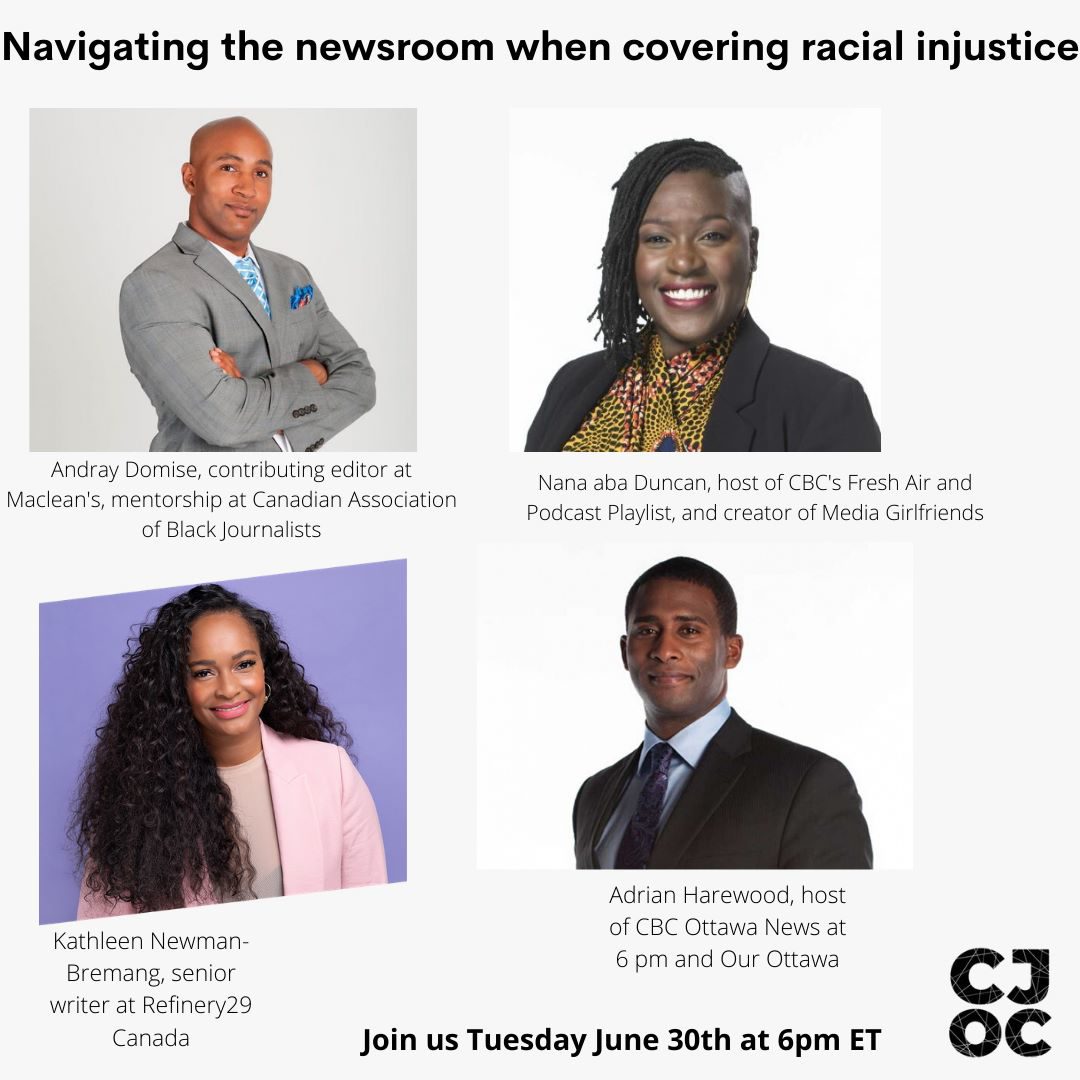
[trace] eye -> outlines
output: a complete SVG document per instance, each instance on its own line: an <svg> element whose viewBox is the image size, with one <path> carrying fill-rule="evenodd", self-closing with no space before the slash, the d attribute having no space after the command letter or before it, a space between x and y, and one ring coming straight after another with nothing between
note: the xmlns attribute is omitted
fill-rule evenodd
<svg viewBox="0 0 1080 1080"><path fill-rule="evenodd" d="M223 163L221 166L221 171L231 172L236 170L235 164L227 163Z"/></svg>
<svg viewBox="0 0 1080 1080"><path fill-rule="evenodd" d="M669 241L667 237L659 234L650 234L640 238L640 243L644 245L653 246L660 246L665 244Z"/></svg>
<svg viewBox="0 0 1080 1080"><path fill-rule="evenodd" d="M190 675L193 680L202 680L203 678L211 676L213 673L211 669L205 668L196 670L190 672Z"/></svg>
<svg viewBox="0 0 1080 1080"><path fill-rule="evenodd" d="M655 633L655 628L650 626L640 626L635 631L636 636L650 636Z"/></svg>
<svg viewBox="0 0 1080 1080"><path fill-rule="evenodd" d="M256 666L257 665L257 661L253 659L247 659L240 662L237 666L237 670L247 670Z"/></svg>
<svg viewBox="0 0 1080 1080"><path fill-rule="evenodd" d="M704 234L702 238L704 241L718 243L723 243L728 239L727 234L721 231L713 230Z"/></svg>
<svg viewBox="0 0 1080 1080"><path fill-rule="evenodd" d="M688 625L682 627L682 633L686 636L695 636L701 633L700 632L699 628Z"/></svg>
<svg viewBox="0 0 1080 1080"><path fill-rule="evenodd" d="M258 170L256 174L259 178L264 179L268 179L270 175L268 171L262 170Z"/></svg>

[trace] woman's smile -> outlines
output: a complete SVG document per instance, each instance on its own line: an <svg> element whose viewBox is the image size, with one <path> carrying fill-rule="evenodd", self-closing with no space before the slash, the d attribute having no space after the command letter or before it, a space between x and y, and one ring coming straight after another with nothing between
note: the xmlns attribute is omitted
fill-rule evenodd
<svg viewBox="0 0 1080 1080"><path fill-rule="evenodd" d="M215 706L211 708L221 719L234 719L244 715L247 711L250 704L250 699L244 699L244 700L228 705Z"/></svg>
<svg viewBox="0 0 1080 1080"><path fill-rule="evenodd" d="M701 305L715 290L715 286L683 287L673 286L671 287L662 287L660 291L663 300L668 306L679 309L691 309Z"/></svg>

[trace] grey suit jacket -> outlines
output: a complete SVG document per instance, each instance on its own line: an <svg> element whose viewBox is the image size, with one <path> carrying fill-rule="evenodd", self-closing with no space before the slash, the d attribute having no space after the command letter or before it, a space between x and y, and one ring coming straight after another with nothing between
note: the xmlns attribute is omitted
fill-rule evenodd
<svg viewBox="0 0 1080 1080"><path fill-rule="evenodd" d="M734 710L707 748L656 840L647 869L868 869L872 867L871 842L854 781L842 763L822 753L751 727ZM640 746L632 754L586 780L579 791L573 814L577 868L596 869L595 846L637 766Z"/></svg>
<svg viewBox="0 0 1080 1080"><path fill-rule="evenodd" d="M375 374L365 354L329 310L309 271L299 262L253 245L271 305L271 319L239 273L210 242L181 222L172 240L127 276L120 291L120 327L129 365L157 411L159 429L150 446L151 451L279 451L272 434L284 429L294 450L314 451L372 407L375 399ZM213 345L231 354L244 378L229 378L208 357ZM319 359L328 369L328 381L321 387L299 359ZM314 289L310 302L302 307L290 304L295 290L308 284Z"/></svg>

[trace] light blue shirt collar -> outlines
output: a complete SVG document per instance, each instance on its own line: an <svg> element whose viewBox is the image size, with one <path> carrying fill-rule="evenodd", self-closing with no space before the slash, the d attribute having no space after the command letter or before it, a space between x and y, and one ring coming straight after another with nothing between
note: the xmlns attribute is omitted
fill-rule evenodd
<svg viewBox="0 0 1080 1080"><path fill-rule="evenodd" d="M667 741L680 757L692 768L696 768L705 749L714 736L719 732L731 713L731 706L725 698L706 714L684 728ZM663 741L646 725L643 744L638 764L638 773L644 766L646 757L653 746Z"/></svg>

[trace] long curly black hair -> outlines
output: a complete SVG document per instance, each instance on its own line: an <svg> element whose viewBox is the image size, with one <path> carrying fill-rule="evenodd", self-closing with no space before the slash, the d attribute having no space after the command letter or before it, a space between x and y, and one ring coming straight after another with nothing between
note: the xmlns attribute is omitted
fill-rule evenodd
<svg viewBox="0 0 1080 1080"><path fill-rule="evenodd" d="M183 907L188 894L201 898L250 896L253 871L228 791L202 738L188 698L186 686L191 625L199 616L232 611L244 617L256 634L266 677L273 691L260 713L264 724L283 734L350 747L352 741L283 641L271 615L217 584L200 585L168 601L129 639L122 672L80 781L70 832L84 868L84 887L89 893L131 904L137 912Z"/></svg>
<svg viewBox="0 0 1080 1080"><path fill-rule="evenodd" d="M638 346L640 329L647 320L639 301L634 270L639 228L649 203L662 181L673 172L706 171L719 178L739 177L739 191L749 208L749 191L738 162L714 144L692 139L679 139L650 145L635 155L613 186L615 193L609 219L609 228L601 259L602 278L597 305L588 318L599 320L598 337L602 335L604 347L624 362L629 360Z"/></svg>

